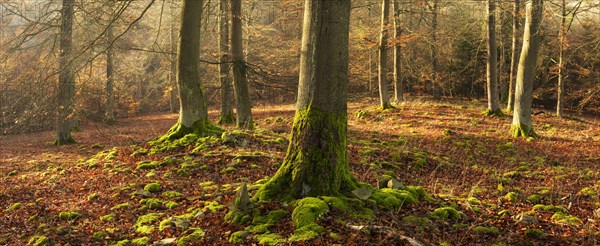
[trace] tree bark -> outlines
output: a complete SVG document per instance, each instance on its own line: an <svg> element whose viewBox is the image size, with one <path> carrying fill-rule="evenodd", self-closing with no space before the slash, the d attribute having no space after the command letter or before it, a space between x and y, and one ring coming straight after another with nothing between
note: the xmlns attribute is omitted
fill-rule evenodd
<svg viewBox="0 0 600 246"><path fill-rule="evenodd" d="M199 70L201 18L202 0L184 0L182 7L181 26L180 30L177 57L177 80L180 103L179 121L167 133L156 141L157 143L169 141L183 137L188 134L193 134L202 135L213 134L221 131L209 123L206 100L201 85Z"/></svg>
<svg viewBox="0 0 600 246"><path fill-rule="evenodd" d="M231 51L233 60L233 73L236 101L236 115L237 127L241 129L253 129L253 123L251 111L251 104L249 96L247 77L242 44L243 40L242 33L242 16L241 7L242 3L241 0L231 0L231 19L232 23L231 32Z"/></svg>
<svg viewBox="0 0 600 246"><path fill-rule="evenodd" d="M219 65L219 76L221 88L221 110L220 117L217 124L230 124L235 122L235 116L233 111L234 97L233 87L230 74L231 65L229 64L230 60L229 41L229 13L227 0L219 0L219 15L218 19L219 25L219 48L220 52Z"/></svg>
<svg viewBox="0 0 600 246"><path fill-rule="evenodd" d="M177 52L178 36L176 33L175 19L178 14L175 7L175 0L170 1L170 15L171 13L170 30L169 34L170 36L170 49L172 53L170 56L170 60L169 83L169 89L170 113L176 113L179 106L178 103L178 94L176 77L177 71Z"/></svg>
<svg viewBox="0 0 600 246"><path fill-rule="evenodd" d="M488 0L488 4L487 13L488 17L487 30L488 34L487 39L487 82L488 110L488 114L493 115L500 114L500 104L498 90L497 56L497 52L495 32L495 0Z"/></svg>
<svg viewBox="0 0 600 246"><path fill-rule="evenodd" d="M382 0L382 12L381 16L380 39L378 52L379 54L378 81L379 89L380 103L381 109L387 109L392 107L389 101L388 87L387 72L387 54L388 36L389 14L389 0Z"/></svg>
<svg viewBox="0 0 600 246"><path fill-rule="evenodd" d="M558 117L563 117L563 110L564 80L563 71L564 66L563 55L565 47L566 21L567 14L566 11L566 1L562 0L561 9L561 24L559 30L559 50L558 73L558 77L557 100L557 104L556 113Z"/></svg>
<svg viewBox="0 0 600 246"><path fill-rule="evenodd" d="M526 14L526 19L524 28L523 45L520 57L516 81L515 102L515 106L511 130L511 134L515 137L530 137L535 136L532 124L532 102L533 82L535 74L535 67L540 46L540 25L542 20L543 0L532 0L527 3Z"/></svg>
<svg viewBox="0 0 600 246"><path fill-rule="evenodd" d="M297 108L288 151L282 165L274 176L264 185L259 190L255 196L260 201L297 198L311 196L348 194L357 187L356 181L349 171L347 149L347 107L348 85L348 52L350 1L306 0L305 7Z"/></svg>
<svg viewBox="0 0 600 246"><path fill-rule="evenodd" d="M520 0L514 0L513 17L513 27L512 48L511 46L512 55L510 69L509 88L508 95L507 108L506 112L512 112L514 108L515 89L516 77L518 66L519 53L518 52L521 45L520 42L519 32L520 26Z"/></svg>
<svg viewBox="0 0 600 246"><path fill-rule="evenodd" d="M114 112L115 103L114 86L114 48L112 44L114 38L113 31L113 23L110 23L107 29L107 40L108 46L106 52L107 59L106 64L106 97L107 97L106 101L106 105L105 120L107 123L111 123L115 121Z"/></svg>
<svg viewBox="0 0 600 246"><path fill-rule="evenodd" d="M439 73L438 49L437 38L438 14L438 0L433 0L433 5L432 10L433 14L432 21L432 35L431 33L432 41L432 46L431 44L432 52L432 64L433 74L432 78L433 88L433 98L437 100L441 99L441 94L438 75Z"/></svg>
<svg viewBox="0 0 600 246"><path fill-rule="evenodd" d="M75 120L74 106L75 86L75 81L72 57L71 56L73 48L73 36L74 0L62 0L60 36L59 80L58 95L58 115L56 123L56 145L70 144L75 142L71 135L71 128L73 127Z"/></svg>
<svg viewBox="0 0 600 246"><path fill-rule="evenodd" d="M400 8L398 0L393 0L394 14L394 36L395 42L394 49L394 99L397 104L404 100L403 91L402 77L401 70L401 49L400 40L402 32L402 29L400 21Z"/></svg>

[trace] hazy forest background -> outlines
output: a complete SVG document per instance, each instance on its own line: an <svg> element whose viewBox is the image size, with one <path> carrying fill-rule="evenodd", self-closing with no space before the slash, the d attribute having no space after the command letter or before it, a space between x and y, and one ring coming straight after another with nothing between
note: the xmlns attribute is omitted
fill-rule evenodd
<svg viewBox="0 0 600 246"><path fill-rule="evenodd" d="M355 178L380 190L380 200L361 193L346 199L319 195L326 208L311 208L315 220L307 230L299 220L302 202L262 203L253 220L240 223L224 219L229 212L238 210L242 187L252 195L282 166L290 143L298 94L305 0L241 0L241 47L236 54L235 34L230 7L238 0L146 0L142 1L78 0L0 1L0 244L51 245L55 244L144 245L153 243L193 245L204 244L371 244L384 243L417 245L512 244L597 244L600 240L600 47L600 0L545 0L539 34L540 48L533 66L531 99L534 135L513 138L511 91L522 43L527 1L501 0L493 1L469 0L351 0L348 45L348 163ZM210 121L216 124L238 119L238 124L222 124L216 136L189 136L159 145L152 144L179 120L180 103L177 80L183 2L196 2L200 23L199 78ZM65 131L73 133L74 145L54 146L59 118L71 122ZM495 43L494 73L489 74L490 36ZM65 2L72 2L72 23L66 30L65 11ZM65 31L72 28L70 53L65 55ZM501 113L496 114L489 91L496 95ZM251 112L246 123L240 123L240 110ZM237 82L246 77L247 98Z"/></svg>

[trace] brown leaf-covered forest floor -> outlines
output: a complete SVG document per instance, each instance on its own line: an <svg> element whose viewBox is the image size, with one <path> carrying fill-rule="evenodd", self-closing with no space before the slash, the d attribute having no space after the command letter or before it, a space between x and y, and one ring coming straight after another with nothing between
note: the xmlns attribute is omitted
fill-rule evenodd
<svg viewBox="0 0 600 246"><path fill-rule="evenodd" d="M412 238L424 244L479 245L592 245L600 243L600 210L594 213L600 206L600 122L598 117L557 118L548 114L534 116L534 128L541 137L537 139L513 139L507 133L510 127L511 117L489 117L482 115L484 105L477 101L430 102L416 99L386 112L375 109L375 100L354 100L349 105L349 159L352 172L361 181L377 187L377 181L386 171L394 173L404 184L424 187L430 198L391 211L374 208L375 218L367 219L332 209L316 222L326 230L313 240L302 242L284 242L294 231L291 215L293 208L288 204L271 203L261 205L261 211L283 209L289 214L269 228L273 242L307 245L321 244L364 245L400 245L408 243L403 237ZM48 143L53 140L51 132L0 137L0 245L25 245L45 242L49 245L142 245L166 239L187 237L191 245L227 245L231 234L246 227L223 221L236 189L242 183L251 184L275 173L284 156L294 111L294 105L256 107L253 111L258 127L255 131L235 134L236 144L223 144L220 138L207 138L191 146L155 153L146 153L150 147L146 142L166 132L178 117L173 114L156 114L124 119L112 126L91 122L82 123L82 131L73 134L79 144L57 147ZM429 213L440 207L452 207L459 211L459 218L445 220L432 217ZM146 192L143 187L154 182L159 183L158 192ZM173 215L187 218L176 224L168 222ZM258 238L248 235L244 244L258 243ZM201 228L205 235L194 238L194 228ZM365 226L361 231L351 226ZM213 120L217 113L211 112Z"/></svg>

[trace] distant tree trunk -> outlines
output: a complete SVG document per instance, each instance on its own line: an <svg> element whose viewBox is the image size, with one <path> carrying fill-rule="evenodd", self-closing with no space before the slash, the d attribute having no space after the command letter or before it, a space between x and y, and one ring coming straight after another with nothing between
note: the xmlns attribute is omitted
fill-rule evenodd
<svg viewBox="0 0 600 246"><path fill-rule="evenodd" d="M394 52L394 99L396 103L400 103L404 100L403 93L403 89L401 69L401 51L400 40L402 32L402 29L400 21L400 9L398 0L393 0L394 14L394 40L395 38Z"/></svg>
<svg viewBox="0 0 600 246"><path fill-rule="evenodd" d="M380 31L379 54L379 60L378 77L379 87L380 101L380 105L382 109L387 109L392 107L389 101L388 87L387 72L387 54L388 36L389 14L389 0L382 0L382 4L381 27Z"/></svg>
<svg viewBox="0 0 600 246"><path fill-rule="evenodd" d="M249 96L247 77L242 44L243 40L242 35L242 16L241 7L242 3L241 0L231 0L231 18L232 22L231 33L231 51L233 60L233 72L236 100L236 115L237 127L241 129L253 129L253 123L251 111L251 104Z"/></svg>
<svg viewBox="0 0 600 246"><path fill-rule="evenodd" d="M510 68L509 89L508 94L507 111L512 112L514 108L515 88L515 84L518 65L520 43L519 32L520 26L519 22L520 16L520 0L514 0L513 18L513 22L512 47L511 46L512 55Z"/></svg>
<svg viewBox="0 0 600 246"><path fill-rule="evenodd" d="M105 122L110 123L115 121L114 113L115 101L114 88L113 90L114 84L114 49L112 43L114 38L113 31L113 23L110 23L107 29L107 41L108 45L106 52L107 59L106 64L106 97L107 95L106 103Z"/></svg>
<svg viewBox="0 0 600 246"><path fill-rule="evenodd" d="M180 104L179 120L167 133L156 141L160 143L180 138L190 133L201 135L213 134L220 131L210 123L208 118L207 107L205 96L201 87L199 69L201 17L202 0L184 0L182 7L181 26L179 34L180 38L178 46L177 67L177 80Z"/></svg>
<svg viewBox="0 0 600 246"><path fill-rule="evenodd" d="M176 78L177 70L177 50L178 36L176 33L175 19L177 15L175 4L176 0L172 0L170 4L170 15L171 13L170 30L169 34L170 36L170 47L171 51L170 60L169 85L169 89L170 113L176 113L179 106L177 96L178 94Z"/></svg>
<svg viewBox="0 0 600 246"><path fill-rule="evenodd" d="M566 1L562 0L561 9L561 24L559 30L559 50L558 73L558 77L557 100L557 104L556 113L558 117L563 117L563 110L564 80L563 71L564 66L563 55L565 47L566 21L567 14L566 11Z"/></svg>
<svg viewBox="0 0 600 246"><path fill-rule="evenodd" d="M494 0L488 0L488 6L487 10L488 20L487 30L488 34L487 41L487 85L488 107L488 114L492 115L501 114L498 87L497 59L497 52L495 32L495 5Z"/></svg>
<svg viewBox="0 0 600 246"><path fill-rule="evenodd" d="M230 73L231 65L229 64L230 60L229 49L229 13L227 0L220 0L219 3L219 42L220 55L219 62L219 74L221 89L221 110L220 117L217 123L220 124L230 124L235 122L235 116L233 111L234 99L234 93Z"/></svg>
<svg viewBox="0 0 600 246"><path fill-rule="evenodd" d="M75 119L74 107L75 85L75 81L73 63L71 55L73 48L73 36L74 0L62 0L60 36L59 80L58 95L58 115L56 123L56 138L55 145L61 145L75 143L75 142L71 135L71 129L74 125Z"/></svg>
<svg viewBox="0 0 600 246"><path fill-rule="evenodd" d="M439 71L438 50L437 37L438 15L438 0L433 0L433 8L432 6L433 15L431 29L432 27L432 62L433 74L432 78L433 86L433 98L437 100L441 99L441 91L439 83L440 83L439 78Z"/></svg>
<svg viewBox="0 0 600 246"><path fill-rule="evenodd" d="M535 136L532 124L532 103L533 81L535 74L535 67L540 46L540 27L542 19L543 4L543 0L531 0L527 3L526 14L526 19L524 28L523 45L520 58L516 81L515 104L511 133L515 137L526 137Z"/></svg>
<svg viewBox="0 0 600 246"><path fill-rule="evenodd" d="M260 201L296 198L311 196L348 194L357 187L356 180L349 171L347 148L347 106L348 84L348 52L350 1L306 0L305 5L298 97L296 113L287 154L282 165L274 176L258 190L255 196Z"/></svg>

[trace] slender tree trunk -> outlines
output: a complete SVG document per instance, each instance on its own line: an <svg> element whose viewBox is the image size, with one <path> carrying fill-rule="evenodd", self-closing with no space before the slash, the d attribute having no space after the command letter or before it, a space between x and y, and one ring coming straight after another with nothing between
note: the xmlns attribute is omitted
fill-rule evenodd
<svg viewBox="0 0 600 246"><path fill-rule="evenodd" d="M566 21L566 1L562 0L561 9L561 25L559 31L559 50L558 73L558 77L557 100L557 104L556 113L558 117L563 117L563 111L564 79L563 72L564 68L564 64L563 55L565 47Z"/></svg>
<svg viewBox="0 0 600 246"><path fill-rule="evenodd" d="M56 145L70 144L75 142L71 135L71 129L73 126L76 118L74 111L75 81L72 57L71 56L73 48L73 42L72 38L74 11L74 0L62 0L61 19L60 41L59 76L58 101L58 115L56 123Z"/></svg>
<svg viewBox="0 0 600 246"><path fill-rule="evenodd" d="M379 54L379 58L378 77L379 87L380 105L382 109L387 109L392 107L389 101L388 87L387 72L387 54L388 36L389 14L389 0L382 0L382 4L381 27L380 31Z"/></svg>
<svg viewBox="0 0 600 246"><path fill-rule="evenodd" d="M217 124L230 124L235 122L235 116L233 111L234 97L233 87L230 74L231 65L229 64L230 60L229 41L229 13L227 0L219 0L219 43L220 55L219 74L221 89L221 113Z"/></svg>
<svg viewBox="0 0 600 246"><path fill-rule="evenodd" d="M500 104L498 90L497 56L497 52L495 32L495 0L488 0L488 6L487 10L488 18L488 24L487 29L488 33L487 42L487 82L488 110L488 114L493 115L501 113L500 108Z"/></svg>
<svg viewBox="0 0 600 246"><path fill-rule="evenodd" d="M243 40L242 33L242 16L241 7L242 3L241 0L231 0L231 18L232 22L231 33L231 50L233 61L233 74L237 108L236 115L237 127L241 129L253 129L253 123L251 111L251 104L249 96L247 77L242 44Z"/></svg>
<svg viewBox="0 0 600 246"><path fill-rule="evenodd" d="M535 136L532 124L532 102L533 82L535 74L535 67L540 46L540 26L542 18L543 4L543 0L531 0L527 3L526 14L526 19L524 28L523 45L520 58L516 81L515 102L515 106L511 130L511 134L515 137L526 137Z"/></svg>
<svg viewBox="0 0 600 246"><path fill-rule="evenodd" d="M433 88L433 98L437 100L441 99L441 94L438 75L439 73L438 48L437 36L438 16L438 0L433 0L433 5L432 12L433 10L432 27L432 62L433 74L432 78Z"/></svg>
<svg viewBox="0 0 600 246"><path fill-rule="evenodd" d="M348 194L357 187L356 180L349 171L347 151L348 50L350 1L306 0L305 5L298 98L296 113L287 154L282 165L277 172L255 195L261 202L279 198L281 199L298 198L309 196Z"/></svg>
<svg viewBox="0 0 600 246"><path fill-rule="evenodd" d="M112 43L114 38L113 31L113 26L112 22L108 27L107 32L107 41L108 45L106 53L107 58L106 65L106 97L107 95L106 104L105 120L107 123L111 123L115 121L114 112L115 103L114 86L114 49Z"/></svg>
<svg viewBox="0 0 600 246"><path fill-rule="evenodd" d="M171 51L170 60L169 85L169 89L170 113L176 113L179 106L178 103L179 102L177 97L178 95L176 76L177 72L177 50L178 36L176 33L176 20L177 12L175 6L175 1L177 0L172 0L170 4L170 15L171 13L170 30L169 34L170 36L170 47Z"/></svg>
<svg viewBox="0 0 600 246"><path fill-rule="evenodd" d="M158 143L177 139L189 134L205 135L219 133L220 129L214 127L209 121L205 96L201 86L199 70L201 18L202 0L184 0L182 7L181 26L179 36L177 63L177 80L180 103L179 120L167 133L156 141Z"/></svg>
<svg viewBox="0 0 600 246"><path fill-rule="evenodd" d="M512 112L514 108L515 89L516 85L515 84L518 65L520 43L519 31L520 27L520 0L514 0L513 18L513 22L512 47L511 46L512 55L510 68L509 89L508 94L507 111Z"/></svg>
<svg viewBox="0 0 600 246"><path fill-rule="evenodd" d="M393 0L394 14L394 37L395 41L394 50L394 99L397 104L404 100L403 91L402 77L401 70L401 49L400 40L402 32L402 29L400 21L400 8L398 0Z"/></svg>

